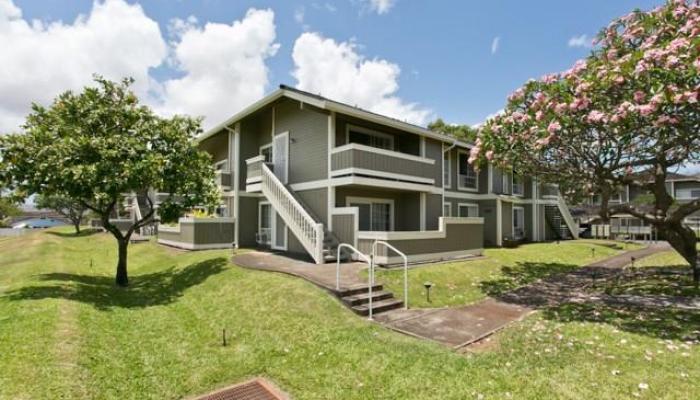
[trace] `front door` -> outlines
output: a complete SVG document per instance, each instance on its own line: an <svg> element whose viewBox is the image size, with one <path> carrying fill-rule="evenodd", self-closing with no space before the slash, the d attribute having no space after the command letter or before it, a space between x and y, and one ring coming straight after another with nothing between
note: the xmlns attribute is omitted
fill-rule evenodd
<svg viewBox="0 0 700 400"><path fill-rule="evenodd" d="M288 131L274 136L272 152L272 159L274 174L279 178L282 183L287 184L288 182L288 171L289 139Z"/></svg>
<svg viewBox="0 0 700 400"><path fill-rule="evenodd" d="M257 241L258 244L264 246L270 246L272 243L272 237L273 231L272 226L273 222L272 218L273 214L272 208L270 204L261 202L259 205Z"/></svg>

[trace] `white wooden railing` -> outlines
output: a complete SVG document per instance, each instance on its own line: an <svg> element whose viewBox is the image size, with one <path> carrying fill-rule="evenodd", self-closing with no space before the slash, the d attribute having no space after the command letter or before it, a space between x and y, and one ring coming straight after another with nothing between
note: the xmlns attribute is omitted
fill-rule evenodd
<svg viewBox="0 0 700 400"><path fill-rule="evenodd" d="M263 195L267 198L271 205L299 240L318 265L324 263L323 252L323 243L324 237L323 224L315 221L289 191L265 163L262 163L261 170L261 186Z"/></svg>
<svg viewBox="0 0 700 400"><path fill-rule="evenodd" d="M569 209L562 196L560 194L557 198L558 207L560 211L560 213L563 217L573 237L573 238L577 239L579 236L579 230L578 225L573 219L570 213Z"/></svg>

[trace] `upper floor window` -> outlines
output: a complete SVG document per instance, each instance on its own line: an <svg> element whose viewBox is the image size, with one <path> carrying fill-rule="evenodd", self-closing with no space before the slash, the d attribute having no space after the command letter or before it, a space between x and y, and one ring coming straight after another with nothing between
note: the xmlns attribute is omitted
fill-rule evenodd
<svg viewBox="0 0 700 400"><path fill-rule="evenodd" d="M260 153L264 158L264 162L269 163L273 162L272 161L272 145L271 143L260 147Z"/></svg>
<svg viewBox="0 0 700 400"><path fill-rule="evenodd" d="M364 128L351 125L348 125L347 130L347 143L355 143L377 148L389 150L394 150L394 138L392 135Z"/></svg>
<svg viewBox="0 0 700 400"><path fill-rule="evenodd" d="M443 182L445 187L451 187L451 160L450 151L448 151L443 153Z"/></svg>
<svg viewBox="0 0 700 400"><path fill-rule="evenodd" d="M515 195L523 196L524 194L524 180L522 176L514 172L512 174L512 194Z"/></svg>
<svg viewBox="0 0 700 400"><path fill-rule="evenodd" d="M443 204L443 217L450 217L452 216L452 212L451 211L452 207L451 203L447 203L447 202Z"/></svg>
<svg viewBox="0 0 700 400"><path fill-rule="evenodd" d="M478 175L472 164L471 166L468 161L469 155L465 152L460 152L458 160L458 186L460 189L477 190L478 188Z"/></svg>

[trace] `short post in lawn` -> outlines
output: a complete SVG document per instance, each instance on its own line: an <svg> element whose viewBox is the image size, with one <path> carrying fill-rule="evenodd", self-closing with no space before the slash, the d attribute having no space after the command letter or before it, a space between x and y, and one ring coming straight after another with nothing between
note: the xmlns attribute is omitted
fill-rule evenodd
<svg viewBox="0 0 700 400"><path fill-rule="evenodd" d="M222 330L222 344L225 348L227 345L226 334L226 330L224 327Z"/></svg>
<svg viewBox="0 0 700 400"><path fill-rule="evenodd" d="M430 291L433 285L433 283L426 281L425 283L424 281L424 286L426 289L426 299L429 304L431 302L430 297Z"/></svg>
<svg viewBox="0 0 700 400"><path fill-rule="evenodd" d="M591 248L591 257L594 258L595 258L595 248Z"/></svg>

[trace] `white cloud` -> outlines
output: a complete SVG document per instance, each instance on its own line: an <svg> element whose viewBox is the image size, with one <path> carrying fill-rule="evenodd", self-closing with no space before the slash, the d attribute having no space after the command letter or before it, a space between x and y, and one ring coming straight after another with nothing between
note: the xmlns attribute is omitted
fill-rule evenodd
<svg viewBox="0 0 700 400"><path fill-rule="evenodd" d="M110 79L119 79L126 76L133 76L137 81L135 88L140 94L145 94L153 82L149 79L148 68L159 66L167 53L167 46L155 21L147 17L139 4L130 5L121 0L111 0L95 3L89 15L80 15L71 24L58 21L46 23L37 20L29 21L23 19L21 10L10 0L0 0L0 42L2 46L2 66L0 70L0 132L15 131L30 109L30 102L47 104L58 94L68 89L78 89L91 83L93 73L101 74Z"/></svg>
<svg viewBox="0 0 700 400"><path fill-rule="evenodd" d="M294 13L294 18L297 23L302 24L304 23L305 11L304 6L297 8Z"/></svg>
<svg viewBox="0 0 700 400"><path fill-rule="evenodd" d="M388 13L390 9L394 6L396 0L364 0L368 2L369 10L375 12L380 15Z"/></svg>
<svg viewBox="0 0 700 400"><path fill-rule="evenodd" d="M317 33L304 33L296 40L292 55L295 66L292 75L297 79L297 88L314 93L319 93L332 99L361 107L382 114L421 125L426 123L432 112L414 103L407 103L395 95L399 88L398 80L401 70L396 64L380 59L367 60L357 52L357 46L352 42L338 42L323 37Z"/></svg>
<svg viewBox="0 0 700 400"><path fill-rule="evenodd" d="M136 78L134 89L141 98L162 114L184 113L205 116L205 127L212 126L263 95L268 81L268 71L264 61L276 53L274 15L271 10L249 10L241 20L226 24L207 23L202 27L194 17L169 22L169 43L155 21L147 16L141 6L121 0L96 1L88 14L79 16L70 23L59 21L42 22L23 19L21 10L10 0L0 0L0 41L3 45L0 77L0 132L15 131L23 121L33 101L47 105L60 93L68 89L77 90L91 84L94 72L114 81L128 76ZM151 75L149 70L164 65L174 67L181 73L178 77L159 82Z"/></svg>
<svg viewBox="0 0 700 400"><path fill-rule="evenodd" d="M571 47L580 47L591 48L592 46L592 39L587 36L586 34L581 34L583 35L571 37L568 42L568 46Z"/></svg>
<svg viewBox="0 0 700 400"><path fill-rule="evenodd" d="M492 40L491 47L491 53L492 55L496 53L498 51L500 43L500 37L496 37Z"/></svg>
<svg viewBox="0 0 700 400"><path fill-rule="evenodd" d="M274 42L276 37L273 11L250 9L242 20L235 21L231 24L207 23L203 27L185 24L183 29L179 34L179 41L173 43L173 61L175 66L186 74L180 78L169 80L163 83L162 92L163 101L159 109L165 113L183 113L205 116L205 127L210 127L263 96L268 80L268 71L265 61L277 52L279 45Z"/></svg>

